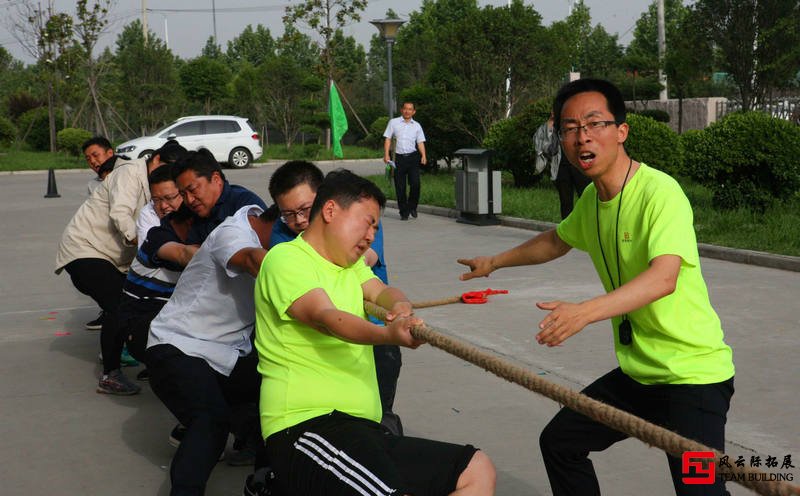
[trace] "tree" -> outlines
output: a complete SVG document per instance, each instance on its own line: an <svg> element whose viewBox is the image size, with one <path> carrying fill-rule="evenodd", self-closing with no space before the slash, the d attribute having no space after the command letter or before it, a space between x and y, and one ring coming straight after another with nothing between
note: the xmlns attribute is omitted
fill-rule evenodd
<svg viewBox="0 0 800 496"><path fill-rule="evenodd" d="M259 67L259 78L262 90L261 97L264 103L264 111L268 122L276 126L284 136L287 148L291 147L303 123L303 118L301 104L308 95L305 85L305 79L312 75L308 69L301 66L291 58L284 56L278 56L267 61Z"/></svg>
<svg viewBox="0 0 800 496"><path fill-rule="evenodd" d="M109 135L100 106L97 87L98 77L93 51L100 35L108 24L108 14L113 0L97 0L90 8L87 0L78 0L76 7L78 22L75 26L75 33L82 51L83 59L87 73L87 84L94 106L98 127L104 137Z"/></svg>
<svg viewBox="0 0 800 496"><path fill-rule="evenodd" d="M476 0L424 0L419 10L409 14L409 21L399 30L395 51L394 65L395 83L399 88L412 86L424 81L436 59L435 51L440 42L441 34L454 29L463 19L479 10ZM376 36L371 47L376 46L375 53L382 53L384 62L386 58L386 43ZM385 61L382 65L382 73L386 74Z"/></svg>
<svg viewBox="0 0 800 496"><path fill-rule="evenodd" d="M335 47L331 45L335 32L351 22L357 22L361 20L360 14L367 6L367 0L303 0L299 4L287 6L285 11L284 22L288 25L296 27L298 23L303 22L320 35L323 41L322 48L322 60L324 72L329 80L333 78L335 54Z"/></svg>
<svg viewBox="0 0 800 496"><path fill-rule="evenodd" d="M188 99L202 104L206 114L211 114L212 105L228 95L228 85L232 79L232 75L226 64L220 60L202 56L190 61L179 70L179 77L181 86Z"/></svg>
<svg viewBox="0 0 800 496"><path fill-rule="evenodd" d="M206 58L219 60L223 58L223 53L221 47L213 36L209 36L201 52L201 56Z"/></svg>
<svg viewBox="0 0 800 496"><path fill-rule="evenodd" d="M457 24L451 24L441 31L434 53L434 62L426 83L444 90L445 97L453 102L460 102L460 111L452 117L452 126L471 136L475 144L481 143L491 124L505 117L510 106L512 113L519 102L529 100L545 86L551 75L547 66L555 65L549 54L549 34L541 24L541 17L531 6L527 6L520 0L515 0L510 7L486 7L469 14ZM506 80L510 76L510 92L506 91ZM523 38L517 35L522 32L527 33Z"/></svg>
<svg viewBox="0 0 800 496"><path fill-rule="evenodd" d="M591 77L609 79L619 79L623 69L620 63L623 55L623 49L619 43L617 35L610 35L600 24L592 26L590 10L582 0L575 4L569 16L563 21L554 22L550 27L552 51L557 51L562 57L568 61L567 67L559 63L562 77L567 70L578 72L584 77Z"/></svg>
<svg viewBox="0 0 800 496"><path fill-rule="evenodd" d="M696 8L703 20L707 35L723 55L723 67L733 78L739 90L743 110L751 109L755 101L761 100L773 89L786 85L789 80L794 77L800 64L800 3L794 0L698 0Z"/></svg>
<svg viewBox="0 0 800 496"><path fill-rule="evenodd" d="M293 26L302 21L322 37L322 68L329 84L334 75L335 47L332 42L335 32L351 22L357 22L361 20L360 13L367 7L367 0L304 0L296 5L290 5L286 7L284 18L284 24ZM326 133L326 148L330 149L330 134L328 129Z"/></svg>
<svg viewBox="0 0 800 496"><path fill-rule="evenodd" d="M227 46L226 57L231 63L235 65L246 62L256 66L262 63L275 54L276 46L276 42L269 30L259 23L254 31L249 23L244 30L236 37L232 40L228 41Z"/></svg>
<svg viewBox="0 0 800 496"><path fill-rule="evenodd" d="M58 78L59 68L58 64L60 56L66 51L72 40L72 32L73 20L68 14L54 11L53 0L48 0L46 7L34 6L26 0L18 6L17 15L10 21L12 34L20 43L27 52L36 59L41 79L47 90L48 117L50 141L50 151L55 152L56 148L56 104L55 85Z"/></svg>
<svg viewBox="0 0 800 496"><path fill-rule="evenodd" d="M113 56L115 96L116 107L127 123L132 134L141 135L148 134L172 119L176 114L183 101L180 89L175 57L162 41L151 31L145 41L140 21L136 20L123 28L116 41L116 50Z"/></svg>
<svg viewBox="0 0 800 496"><path fill-rule="evenodd" d="M668 47L664 63L664 67L669 83L670 90L678 99L678 133L682 133L683 101L690 93L692 86L710 73L713 56L712 46L704 36L700 26L702 21L699 17L699 13L693 9L687 9L682 13L678 23L678 28L683 35L672 39Z"/></svg>

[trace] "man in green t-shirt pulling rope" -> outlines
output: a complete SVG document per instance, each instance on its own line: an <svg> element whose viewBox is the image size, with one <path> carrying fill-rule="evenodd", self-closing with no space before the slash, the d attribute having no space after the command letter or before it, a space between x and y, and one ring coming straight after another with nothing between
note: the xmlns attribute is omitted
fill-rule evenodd
<svg viewBox="0 0 800 496"><path fill-rule="evenodd" d="M540 322L537 343L555 347L593 322L611 319L618 367L584 389L583 393L724 452L726 414L733 391L734 368L731 349L724 341L720 320L712 308L700 268L691 206L677 182L666 174L630 158L623 147L629 131L623 98L615 85L603 80L581 79L562 86L554 102L555 125L568 160L592 180L570 215L557 226L510 250L492 256L458 260L472 270L460 276L462 280L486 276L498 268L544 263L562 256L574 247L588 252L607 293L579 303L556 301L536 303L549 314ZM597 478L588 453L603 450L628 436L564 407L541 433L540 446L554 496L600 494ZM684 483L680 458L667 457L677 495L727 495L722 480L710 485L688 485Z"/></svg>
<svg viewBox="0 0 800 496"><path fill-rule="evenodd" d="M309 215L310 225L293 240L277 245L267 253L256 281L256 346L259 356L258 369L262 376L260 403L261 427L279 494L294 494L307 496L364 495L494 495L495 471L489 457L474 447L394 435L380 425L381 409L372 345L391 344L415 348L422 344L411 335L411 327L420 323L403 291L385 285L362 260L375 236L386 197L373 183L346 170L330 172L318 189ZM388 309L387 326L378 326L365 318L364 299ZM248 480L248 488L256 485L255 477Z"/></svg>

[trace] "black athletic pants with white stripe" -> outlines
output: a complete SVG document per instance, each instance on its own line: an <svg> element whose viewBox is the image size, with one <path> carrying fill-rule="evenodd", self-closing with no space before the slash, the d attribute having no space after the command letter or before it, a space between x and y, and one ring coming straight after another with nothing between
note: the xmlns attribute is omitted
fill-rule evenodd
<svg viewBox="0 0 800 496"><path fill-rule="evenodd" d="M276 477L276 494L282 496L396 496L406 494L417 496L445 496L454 491L458 480L477 450L472 445L460 445L425 439L393 435L376 422L334 411L270 435L266 441L266 452Z"/></svg>
<svg viewBox="0 0 800 496"><path fill-rule="evenodd" d="M644 385L635 381L617 368L600 378L583 390L586 395L631 413L644 419L724 452L724 433L727 413L734 390L732 378L720 383L703 385ZM554 496L591 496L601 494L592 461L588 458L590 452L602 451L628 436L567 408L562 408L541 433L540 446ZM667 456L669 466L676 494L680 496L720 496L728 494L721 479L712 485L690 485L682 482L681 458ZM608 481L609 492L613 494L613 481Z"/></svg>

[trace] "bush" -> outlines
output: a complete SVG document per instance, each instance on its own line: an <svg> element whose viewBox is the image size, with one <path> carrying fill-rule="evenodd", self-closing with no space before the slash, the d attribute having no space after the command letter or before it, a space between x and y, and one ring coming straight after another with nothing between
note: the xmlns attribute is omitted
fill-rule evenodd
<svg viewBox="0 0 800 496"><path fill-rule="evenodd" d="M10 120L5 117L0 116L0 145L9 145L15 140L17 132L16 128Z"/></svg>
<svg viewBox="0 0 800 496"><path fill-rule="evenodd" d="M629 111L629 114L634 114L646 117L649 117L659 122L667 123L670 121L670 117L669 113L664 110L658 109L644 109L633 111L634 110Z"/></svg>
<svg viewBox="0 0 800 496"><path fill-rule="evenodd" d="M389 120L388 116L382 116L375 119L369 127L369 134L361 140L359 141L359 145L372 148L382 148L384 141L383 135Z"/></svg>
<svg viewBox="0 0 800 496"><path fill-rule="evenodd" d="M520 114L497 122L490 127L482 145L493 150L492 161L494 168L508 171L513 175L515 187L528 187L538 183L543 175L535 173L534 166L535 150L533 144L533 136L539 126L547 120L550 114L551 106L551 100L539 100L525 108Z"/></svg>
<svg viewBox="0 0 800 496"><path fill-rule="evenodd" d="M708 131L692 129L683 132L680 136L681 146L683 153L683 163L678 174L687 177L701 184L710 184L712 178L711 169L708 160L708 151L712 145L712 139Z"/></svg>
<svg viewBox="0 0 800 496"><path fill-rule="evenodd" d="M40 107L28 111L20 116L18 124L18 130L21 138L35 150L42 151L50 151L50 142L48 112L47 107ZM56 132L63 128L62 124L63 120L61 112L57 110L56 115Z"/></svg>
<svg viewBox="0 0 800 496"><path fill-rule="evenodd" d="M704 183L713 190L713 202L716 207L726 209L743 207L762 212L777 199L784 200L793 196L800 188L800 128L786 120L775 118L763 112L738 112L730 114L707 128L708 140L695 145L702 151L696 151L693 160L699 161L701 152L709 170Z"/></svg>
<svg viewBox="0 0 800 496"><path fill-rule="evenodd" d="M673 175L678 174L682 167L682 155L680 147L680 141L678 135L665 124L648 117L635 114L630 114L627 119L630 129L625 146L630 156L639 161Z"/></svg>
<svg viewBox="0 0 800 496"><path fill-rule="evenodd" d="M86 130L78 128L65 128L57 133L57 145L59 150L63 150L75 156L82 156L82 144L86 141L92 138L92 133Z"/></svg>

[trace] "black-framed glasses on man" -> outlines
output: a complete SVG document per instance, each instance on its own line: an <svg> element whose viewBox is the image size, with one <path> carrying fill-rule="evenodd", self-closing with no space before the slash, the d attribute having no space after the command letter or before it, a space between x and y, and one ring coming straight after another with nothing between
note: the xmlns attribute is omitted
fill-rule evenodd
<svg viewBox="0 0 800 496"><path fill-rule="evenodd" d="M302 218L308 220L311 208L311 206L306 206L294 211L290 210L281 210L281 218L282 222L287 223L296 219L298 220Z"/></svg>
<svg viewBox="0 0 800 496"><path fill-rule="evenodd" d="M561 126L560 133L562 137L577 136L579 130L583 130L588 136L591 136L606 129L609 126L618 124L612 120L606 120L602 121L595 121L587 122L586 124L577 126L573 125Z"/></svg>
<svg viewBox="0 0 800 496"><path fill-rule="evenodd" d="M177 193L173 195L166 195L162 197L152 197L151 199L154 205L157 205L161 203L170 203L176 200L180 197L180 193Z"/></svg>

